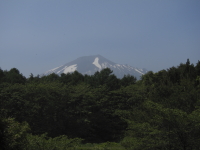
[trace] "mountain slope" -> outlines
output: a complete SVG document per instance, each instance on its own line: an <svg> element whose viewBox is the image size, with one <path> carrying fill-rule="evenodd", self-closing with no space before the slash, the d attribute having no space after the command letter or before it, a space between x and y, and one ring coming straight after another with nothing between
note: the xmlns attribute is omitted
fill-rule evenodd
<svg viewBox="0 0 200 150"><path fill-rule="evenodd" d="M128 75L129 74L134 76L138 79L140 79L140 76L146 73L148 71L145 69L140 69L127 65L123 65L115 63L105 58L100 55L95 55L91 56L86 56L78 58L75 60L65 64L59 67L57 67L48 71L41 75L48 75L52 73L60 74L65 73L65 74L74 72L76 70L81 73L84 74L93 75L96 71L100 71L105 68L109 68L114 71L113 72L118 78L122 78L124 75Z"/></svg>

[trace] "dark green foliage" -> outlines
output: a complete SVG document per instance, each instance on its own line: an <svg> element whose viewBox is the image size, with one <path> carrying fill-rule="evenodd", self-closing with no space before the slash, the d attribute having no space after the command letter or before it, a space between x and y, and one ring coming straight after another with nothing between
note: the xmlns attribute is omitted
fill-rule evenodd
<svg viewBox="0 0 200 150"><path fill-rule="evenodd" d="M66 74L62 73L60 79L61 82L68 85L76 85L82 82L83 82L84 78L84 76L80 73L76 71L72 72L74 73L68 73Z"/></svg>
<svg viewBox="0 0 200 150"><path fill-rule="evenodd" d="M94 87L98 87L99 85L103 85L105 83L109 76L112 72L111 70L107 68L108 69L103 70L99 72L98 71L93 75L92 76L90 79L89 84Z"/></svg>
<svg viewBox="0 0 200 150"><path fill-rule="evenodd" d="M27 139L28 143L26 149L29 150L73 150L77 148L80 144L82 140L82 139L79 138L71 139L64 135L59 136L54 138L49 137L45 134L40 135L40 136L28 134Z"/></svg>
<svg viewBox="0 0 200 150"><path fill-rule="evenodd" d="M41 77L41 80L44 82L53 82L59 79L59 76L57 74L53 73L52 74L45 76ZM33 79L32 75L30 78L31 79Z"/></svg>
<svg viewBox="0 0 200 150"><path fill-rule="evenodd" d="M196 150L200 149L200 123L200 61L196 65L190 64L189 58L184 65L182 62L179 66L171 68L154 73L151 71L141 77L141 80L137 81L135 77L127 75L120 79L115 76L110 69L106 68L92 75L83 75L76 71L72 73L59 75L53 74L41 77L31 75L27 80L15 67L9 71L4 71L0 69L0 117L0 135L2 147L31 150L36 149L89 149L93 148L100 149L108 149L117 145L120 149L141 150L166 150L170 149L175 150ZM31 134L27 135L28 125L31 127ZM12 144L8 139L13 140L16 134L17 136ZM15 124L13 128L6 126L9 124ZM2 118L16 118L11 121ZM80 145L81 140L84 144ZM101 144L93 144L95 143L103 143ZM28 123L21 123L25 121Z"/></svg>
<svg viewBox="0 0 200 150"><path fill-rule="evenodd" d="M5 75L4 76L4 72L0 67L0 83L4 82L3 81L3 79Z"/></svg>
<svg viewBox="0 0 200 150"><path fill-rule="evenodd" d="M186 64L181 64L177 67L173 67L167 70L168 71L163 70L156 73L150 72L144 75L140 82L144 85L143 87L146 94L146 100L139 104L136 108L131 111L125 111L117 112L127 120L128 126L125 137L121 142L122 145L128 149L141 150L148 149L146 150L163 149L161 150L169 149L196 150L200 148L200 136L196 133L200 133L199 114L199 102L200 98L199 94L200 88L198 81L199 81L197 69L199 65L195 66L187 60Z"/></svg>
<svg viewBox="0 0 200 150"><path fill-rule="evenodd" d="M6 140L5 130L7 125L3 119L1 117L0 119L0 144L1 146L0 150L2 150L6 149L7 146L5 145L7 145Z"/></svg>
<svg viewBox="0 0 200 150"><path fill-rule="evenodd" d="M200 61L198 61L195 67L195 71L198 77L199 75L200 77Z"/></svg>
<svg viewBox="0 0 200 150"><path fill-rule="evenodd" d="M16 121L12 118L4 119L5 118L0 118L0 150L21 150L26 148L27 144L27 138L26 140L27 133L30 129L27 123L26 122L20 123Z"/></svg>
<svg viewBox="0 0 200 150"><path fill-rule="evenodd" d="M124 76L121 80L121 85L124 86L128 86L132 84L135 84L137 79L136 78L136 77L129 75L124 75Z"/></svg>
<svg viewBox="0 0 200 150"><path fill-rule="evenodd" d="M0 78L2 78L1 81L4 82L10 83L13 84L17 83L24 84L26 82L26 78L21 74L20 73L18 69L14 68L13 68L11 69L9 70L11 71L4 71L4 73L3 71L4 75L2 75L2 71L0 71L1 76Z"/></svg>

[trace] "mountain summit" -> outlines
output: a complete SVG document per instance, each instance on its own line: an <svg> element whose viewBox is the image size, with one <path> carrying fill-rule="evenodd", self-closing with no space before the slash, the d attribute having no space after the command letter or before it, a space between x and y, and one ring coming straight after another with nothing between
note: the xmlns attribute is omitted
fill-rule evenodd
<svg viewBox="0 0 200 150"><path fill-rule="evenodd" d="M78 58L75 60L65 64L59 67L57 67L48 71L42 74L44 75L48 75L52 73L60 74L65 73L65 74L74 72L75 70L83 74L93 75L95 72L100 71L105 68L110 68L113 72L118 78L122 78L124 75L128 75L129 74L134 76L138 79L140 79L140 76L146 73L148 71L145 69L140 69L127 65L123 65L115 63L107 59L100 55L95 55L91 56L86 56Z"/></svg>

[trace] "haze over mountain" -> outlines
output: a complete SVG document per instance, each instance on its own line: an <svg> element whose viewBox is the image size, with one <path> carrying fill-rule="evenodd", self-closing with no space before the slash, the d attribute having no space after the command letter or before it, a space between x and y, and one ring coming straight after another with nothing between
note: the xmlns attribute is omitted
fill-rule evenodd
<svg viewBox="0 0 200 150"><path fill-rule="evenodd" d="M127 65L128 64L118 64L111 61L107 59L100 55L94 55L92 56L85 56L78 58L75 60L67 63L63 65L52 69L42 74L43 75L48 75L52 73L60 74L65 73L65 74L74 72L75 70L83 74L93 75L95 72L100 71L105 68L110 68L113 72L118 78L122 78L125 75L132 75L136 77L138 79L140 79L140 76L146 73L148 71L145 69L141 69Z"/></svg>

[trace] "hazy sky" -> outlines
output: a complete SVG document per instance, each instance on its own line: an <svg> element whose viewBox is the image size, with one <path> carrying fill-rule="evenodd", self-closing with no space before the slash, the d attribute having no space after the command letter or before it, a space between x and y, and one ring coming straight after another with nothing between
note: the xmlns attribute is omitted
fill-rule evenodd
<svg viewBox="0 0 200 150"><path fill-rule="evenodd" d="M9 70L14 67L18 69L21 73L27 77L32 73L36 75L69 62L79 57L99 54L112 61L121 64L127 64L134 67L143 68L156 72L160 70L169 68L173 66L178 66L181 62L185 63L188 57L191 63L196 64L200 57L200 0L106 0L0 0L0 67L4 70Z"/></svg>

